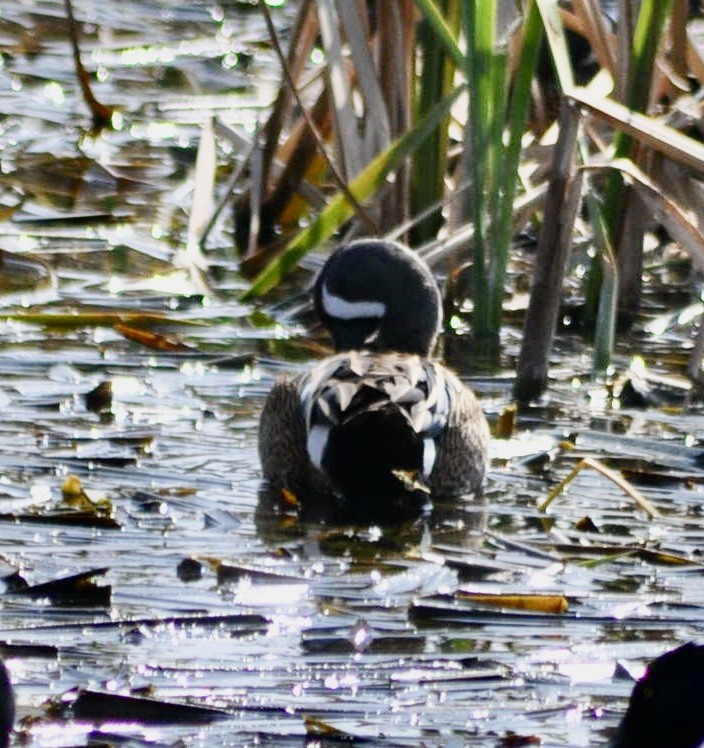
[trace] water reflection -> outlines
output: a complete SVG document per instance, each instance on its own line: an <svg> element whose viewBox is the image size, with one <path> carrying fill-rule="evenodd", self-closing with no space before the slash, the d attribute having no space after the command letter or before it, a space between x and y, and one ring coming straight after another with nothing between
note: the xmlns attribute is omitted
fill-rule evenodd
<svg viewBox="0 0 704 748"><path fill-rule="evenodd" d="M369 543L377 554L384 548L397 554L409 548L442 544L465 549L480 548L488 517L487 501L484 495L472 495L452 500L433 502L424 497L422 501L392 504L361 515L348 505L318 498L302 500L294 508L280 494L264 483L260 488L255 516L255 525L260 539L267 544L276 546L316 534L326 538L327 549L336 555L346 550L352 553Z"/></svg>

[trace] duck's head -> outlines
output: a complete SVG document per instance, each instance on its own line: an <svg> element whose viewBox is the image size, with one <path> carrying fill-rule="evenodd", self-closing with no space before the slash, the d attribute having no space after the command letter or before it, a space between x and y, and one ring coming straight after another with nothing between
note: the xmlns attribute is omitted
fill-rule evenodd
<svg viewBox="0 0 704 748"><path fill-rule="evenodd" d="M428 356L434 346L442 321L441 297L437 283L426 263L401 243L378 239L362 239L338 247L329 257L317 279L314 292L316 314L331 334L337 351L364 349L410 353Z"/></svg>
<svg viewBox="0 0 704 748"><path fill-rule="evenodd" d="M704 646L688 643L662 655L649 664L645 675L636 684L632 692L627 712L608 748L698 748L704 744Z"/></svg>
<svg viewBox="0 0 704 748"><path fill-rule="evenodd" d="M7 748L9 741L9 736L13 728L15 713L15 704L13 690L7 669L3 661L0 658L0 748Z"/></svg>

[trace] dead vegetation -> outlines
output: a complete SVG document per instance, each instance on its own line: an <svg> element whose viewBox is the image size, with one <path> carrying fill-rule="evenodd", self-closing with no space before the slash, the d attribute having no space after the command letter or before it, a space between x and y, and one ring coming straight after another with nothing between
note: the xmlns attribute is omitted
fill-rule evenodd
<svg viewBox="0 0 704 748"><path fill-rule="evenodd" d="M686 0L635 3L623 1L614 17L607 16L596 0L528 2L514 22L501 16L496 2L478 3L475 15L462 13L462 3L400 0L362 3L304 2L281 59L283 82L268 118L257 133L248 156L248 175L234 206L235 234L243 272L254 277L247 299L271 289L308 252L328 240L371 233L404 238L435 266L448 272L449 305L463 303L464 286L453 282L470 270L474 337L498 340L512 237L529 222L539 231L532 299L526 312L524 347L518 365L517 396L524 401L539 395L547 383L547 362L572 245L577 237L594 246L594 259L583 289L586 321L596 334L594 369L603 371L610 361L617 311L629 322L636 317L642 293L644 234L660 227L689 254L698 269L703 256L701 175L704 170L700 90L704 69L698 22ZM272 44L282 46L271 23Z"/></svg>

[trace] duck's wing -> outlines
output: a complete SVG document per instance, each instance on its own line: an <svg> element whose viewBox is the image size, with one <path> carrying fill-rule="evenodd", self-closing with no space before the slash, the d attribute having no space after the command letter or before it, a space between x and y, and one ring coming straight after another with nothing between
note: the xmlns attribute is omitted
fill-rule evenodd
<svg viewBox="0 0 704 748"><path fill-rule="evenodd" d="M453 496L462 495L480 490L488 463L490 434L486 418L479 402L470 388L464 385L452 372L443 368L442 372L445 383L445 391L448 397L448 405L438 404L437 411L446 413L446 421L441 432L434 441L437 451L433 469L428 481L429 488L434 495ZM441 389L436 387L436 391L441 397Z"/></svg>
<svg viewBox="0 0 704 748"><path fill-rule="evenodd" d="M278 488L284 487L294 491L300 490L307 480L307 468L309 461L306 446L306 427L301 408L298 379L282 378L271 389L264 404L260 417L258 440L259 454L264 476L272 485Z"/></svg>

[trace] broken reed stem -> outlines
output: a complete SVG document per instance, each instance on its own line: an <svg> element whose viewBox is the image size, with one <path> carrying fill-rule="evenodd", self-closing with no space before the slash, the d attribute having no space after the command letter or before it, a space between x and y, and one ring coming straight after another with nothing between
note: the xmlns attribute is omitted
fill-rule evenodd
<svg viewBox="0 0 704 748"><path fill-rule="evenodd" d="M635 111L609 98L598 96L584 87L575 87L564 94L601 121L620 130L632 138L675 161L688 167L699 174L704 174L704 144L666 125L661 124L656 118L652 118Z"/></svg>
<svg viewBox="0 0 704 748"><path fill-rule="evenodd" d="M701 370L702 365L702 361L704 357L704 320L700 320L700 326L696 337L695 344L690 357L687 367L687 373L696 386L701 389L704 383Z"/></svg>
<svg viewBox="0 0 704 748"><path fill-rule="evenodd" d="M571 247L573 227L579 204L582 178L581 173L575 170L574 161L580 117L579 108L568 99L564 99L561 107L559 138L554 151L549 186L545 201L544 219L533 267L530 298L524 322L524 332L517 368L514 395L520 402L528 402L541 394L547 386L550 353L559 313L563 280Z"/></svg>
<svg viewBox="0 0 704 748"><path fill-rule="evenodd" d="M259 121L258 120L252 140L253 148L250 157L250 223L248 245L245 257L251 257L256 253L261 225L262 202L264 198L265 185L263 181L264 171L264 143L262 139Z"/></svg>
<svg viewBox="0 0 704 748"><path fill-rule="evenodd" d="M585 468L592 468L610 480L629 496L651 519L660 516L659 511L633 486L621 475L594 458L584 458L575 467L561 482L550 491L548 495L538 506L538 511L545 512L550 505L572 480Z"/></svg>
<svg viewBox="0 0 704 748"><path fill-rule="evenodd" d="M84 100L91 111L93 128L98 131L111 126L112 116L114 111L112 107L103 104L97 100L92 91L90 84L90 77L82 63L78 41L78 33L72 7L71 0L65 0L65 5L68 22L69 34L77 77L80 85Z"/></svg>
<svg viewBox="0 0 704 748"><path fill-rule="evenodd" d="M298 80L304 67L319 30L312 0L303 0L298 12L294 29L291 38L287 60L287 64L293 80ZM280 136L284 126L284 122L291 105L292 92L290 86L280 86L278 94L269 118L264 128L264 139L265 143L262 158L262 184L266 187L269 182L270 170L278 147Z"/></svg>
<svg viewBox="0 0 704 748"><path fill-rule="evenodd" d="M237 185L241 180L250 160L256 143L255 139L252 140L241 160L235 167L225 186L223 193L215 207L207 224L199 240L200 249L204 249L208 238L218 218L225 206L229 204L231 199L231 195Z"/></svg>
<svg viewBox="0 0 704 748"><path fill-rule="evenodd" d="M458 599L499 608L554 614L566 613L569 608L569 601L564 595L554 594L510 593L483 593L459 590L457 594Z"/></svg>
<svg viewBox="0 0 704 748"><path fill-rule="evenodd" d="M363 219L372 234L380 234L378 225L352 194L347 184L340 174L330 157L323 139L309 114L307 109L301 99L276 33L266 2L261 0L259 4L262 9L271 40L281 65L284 77L300 109L302 115L330 171L331 176L344 196L354 208L356 213Z"/></svg>

